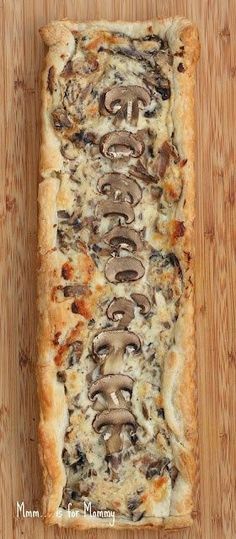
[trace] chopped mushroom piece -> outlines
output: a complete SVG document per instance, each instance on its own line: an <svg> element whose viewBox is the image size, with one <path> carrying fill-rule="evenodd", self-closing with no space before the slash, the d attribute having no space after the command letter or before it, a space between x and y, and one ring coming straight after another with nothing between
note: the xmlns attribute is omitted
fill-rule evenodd
<svg viewBox="0 0 236 539"><path fill-rule="evenodd" d="M63 290L65 298L66 297L72 297L80 295L85 293L86 291L86 287L82 285L76 284L72 284L74 285L69 285L64 287Z"/></svg>
<svg viewBox="0 0 236 539"><path fill-rule="evenodd" d="M157 164L157 173L160 178L163 178L170 161L170 158L173 157L175 162L179 162L180 159L176 149L170 142L166 141L162 144L162 145L158 152L159 154Z"/></svg>
<svg viewBox="0 0 236 539"><path fill-rule="evenodd" d="M168 472L168 468L167 468L170 462L170 459L166 457L163 457L151 463L148 467L146 474L146 478L149 479L150 479L156 475L163 475L164 471L167 470Z"/></svg>
<svg viewBox="0 0 236 539"><path fill-rule="evenodd" d="M169 471L169 475L170 474L172 489L174 486L179 473L178 468L177 470L176 466L172 465Z"/></svg>
<svg viewBox="0 0 236 539"><path fill-rule="evenodd" d="M142 502L140 496L135 496L135 497L128 499L127 505L129 512L130 510L133 514L133 511L139 507Z"/></svg>
<svg viewBox="0 0 236 539"><path fill-rule="evenodd" d="M150 174L141 162L140 160L139 160L136 165L130 167L130 171L135 178L137 178L145 183L149 184L152 183L156 183L157 181L156 177Z"/></svg>
<svg viewBox="0 0 236 539"><path fill-rule="evenodd" d="M160 70L160 72L155 75L145 75L143 81L152 92L155 95L159 93L163 101L167 100L170 98L171 94L170 81L162 75Z"/></svg>
<svg viewBox="0 0 236 539"><path fill-rule="evenodd" d="M77 80L73 79L72 80L70 79L67 83L63 102L65 106L69 106L69 107L76 104L77 105L79 101L80 95L80 91L81 89L79 84Z"/></svg>
<svg viewBox="0 0 236 539"><path fill-rule="evenodd" d="M48 75L47 84L47 88L49 91L51 95L52 95L54 91L55 91L57 86L55 78L56 73L54 65L49 68Z"/></svg>
<svg viewBox="0 0 236 539"><path fill-rule="evenodd" d="M71 127L72 124L65 109L61 108L56 108L52 113L52 118L55 129L60 129L67 128Z"/></svg>
<svg viewBox="0 0 236 539"><path fill-rule="evenodd" d="M95 55L93 54L87 54L85 58L81 59L79 58L75 58L72 63L74 72L79 74L83 76L89 75L98 69L99 65L99 63Z"/></svg>

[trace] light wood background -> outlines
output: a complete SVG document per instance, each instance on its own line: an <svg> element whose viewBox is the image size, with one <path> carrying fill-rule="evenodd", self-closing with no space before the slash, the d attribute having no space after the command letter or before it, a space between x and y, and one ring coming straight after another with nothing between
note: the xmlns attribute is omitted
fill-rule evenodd
<svg viewBox="0 0 236 539"><path fill-rule="evenodd" d="M159 16L186 15L198 24L202 46L201 58L198 68L197 97L197 131L198 135L197 158L196 251L196 293L200 468L194 525L191 531L171 532L140 531L134 536L138 539L171 538L180 539L236 539L235 506L236 433L235 346L235 265L233 235L236 225L235 202L236 154L234 144L236 125L235 89L236 77L236 40L235 36L236 0L67 0L0 0L0 25L1 29L0 76L1 139L0 143L1 175L0 198L1 316L1 400L0 461L1 476L0 495L0 512L2 516L2 529L0 535L3 539L19 538L40 539L72 539L79 536L83 539L132 539L134 532L94 531L82 533L44 528L41 519L16 519L16 501L24 500L26 509L39 509L42 489L37 451L37 430L38 412L34 373L35 361L35 295L37 186L39 135L39 74L43 51L37 28L53 19L67 17L83 20L100 18L136 20Z"/></svg>

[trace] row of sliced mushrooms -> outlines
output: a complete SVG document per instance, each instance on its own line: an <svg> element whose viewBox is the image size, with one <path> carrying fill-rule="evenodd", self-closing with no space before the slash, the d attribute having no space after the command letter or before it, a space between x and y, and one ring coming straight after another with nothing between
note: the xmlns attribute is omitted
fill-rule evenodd
<svg viewBox="0 0 236 539"><path fill-rule="evenodd" d="M141 345L139 337L127 328L135 315L135 306L139 307L141 315L146 315L151 309L150 301L145 295L138 293L132 293L130 299L122 297L114 297L107 309L106 316L116 324L115 328L103 330L93 338L92 348L94 361L99 365L102 376L92 383L89 389L89 397L93 402L94 409L98 411L93 422L93 427L97 433L105 431L104 436L107 458L114 470L121 463L122 439L121 435L123 427L128 426L135 432L136 427L136 420L131 410L130 402L134 380L129 376L122 374L122 360L128 347L134 354L140 351ZM142 278L145 273L145 269L142 262L137 256L144 246L140 233L130 226L135 219L134 208L140 201L142 197L142 191L137 181L121 173L111 172L105 174L97 180L97 191L107 197L97 203L95 211L95 217L100 219L112 216L122 216L126 225L116 225L109 232L105 234L103 240L111 247L115 249L117 256L109 258L104 268L106 279L112 283L133 282ZM115 116L115 122L118 126L120 121L125 118L132 124L136 125L140 108L150 105L150 93L140 86L118 86L107 90L102 94L100 102L100 113L104 115L111 114ZM104 157L112 160L116 159L139 158L144 150L144 144L135 134L125 130L108 132L101 138L99 146L101 152ZM120 250L125 250L127 255L120 256Z"/></svg>

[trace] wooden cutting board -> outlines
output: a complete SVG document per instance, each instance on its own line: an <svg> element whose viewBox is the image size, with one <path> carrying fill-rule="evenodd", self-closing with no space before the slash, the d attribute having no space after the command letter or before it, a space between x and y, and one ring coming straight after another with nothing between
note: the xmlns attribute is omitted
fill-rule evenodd
<svg viewBox="0 0 236 539"><path fill-rule="evenodd" d="M142 531L135 533L138 539L173 537L180 539L236 539L234 486L236 462L235 451L236 412L235 369L235 260L233 252L233 231L236 225L235 202L235 169L236 155L233 137L236 123L235 89L236 77L236 43L235 36L236 4L235 0L46 0L0 0L1 52L0 56L1 114L1 136L0 152L2 177L0 186L1 298L2 313L0 318L1 332L1 434L0 439L1 457L0 464L2 477L0 511L2 515L2 528L0 534L3 539L20 538L71 539L77 537L100 539L134 538L133 532L95 531L82 533L44 528L41 518L17 518L16 502L24 501L25 510L39 510L42 487L37 451L37 432L38 410L34 372L36 356L35 347L35 300L37 181L38 177L39 121L39 74L43 53L43 47L37 29L51 20L66 17L82 20L103 18L134 20L162 16L184 15L196 22L199 28L202 50L198 71L196 103L198 137L196 171L197 198L196 205L196 312L198 379L200 472L198 478L194 525L190 531L168 532Z"/></svg>

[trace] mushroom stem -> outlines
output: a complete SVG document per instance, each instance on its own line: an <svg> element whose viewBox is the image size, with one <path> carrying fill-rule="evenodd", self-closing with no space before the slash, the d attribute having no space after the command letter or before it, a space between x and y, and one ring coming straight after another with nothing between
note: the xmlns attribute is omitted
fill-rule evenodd
<svg viewBox="0 0 236 539"><path fill-rule="evenodd" d="M114 348L113 348L110 354L106 359L106 361L102 364L101 369L101 373L104 375L111 374L109 373L119 374L121 370L122 362L124 352L121 348L115 351Z"/></svg>
<svg viewBox="0 0 236 539"><path fill-rule="evenodd" d="M112 432L110 436L106 442L106 453L109 455L114 453L119 452L122 450L122 443L120 435L122 429L122 425L115 425L117 426L112 426Z"/></svg>
<svg viewBox="0 0 236 539"><path fill-rule="evenodd" d="M107 454L106 459L107 463L108 461L108 465L110 472L112 481L119 477L118 476L117 471L122 460L122 451L118 452L115 452L111 454Z"/></svg>

